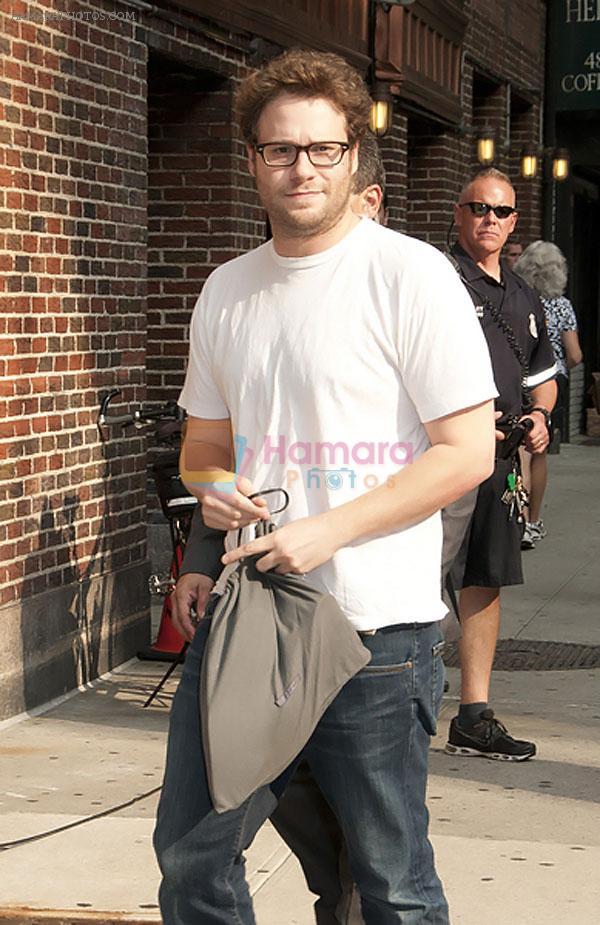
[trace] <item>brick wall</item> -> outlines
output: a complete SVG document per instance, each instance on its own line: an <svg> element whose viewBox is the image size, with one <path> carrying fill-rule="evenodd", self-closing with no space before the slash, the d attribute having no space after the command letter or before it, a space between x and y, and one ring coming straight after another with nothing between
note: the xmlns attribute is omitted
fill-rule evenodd
<svg viewBox="0 0 600 925"><path fill-rule="evenodd" d="M411 234L442 249L446 248L448 231L453 215L453 208L463 181L464 141L460 136L447 132L433 131L431 126L410 118L409 124L408 169L408 228Z"/></svg>
<svg viewBox="0 0 600 925"><path fill-rule="evenodd" d="M263 240L264 218L246 170L244 146L231 132L231 100L235 83L247 72L250 37L230 33L163 4L143 12L103 0L90 5L73 0L7 0L0 13L0 292L2 302L0 377L0 563L0 668L4 680L0 718L55 696L129 656L148 637L146 439L142 432L98 432L95 423L100 393L120 387L123 404L176 397L183 378L190 311L209 269ZM391 225L442 245L450 211L473 152L470 138L422 124L399 110L390 136L381 143L387 169ZM465 5L470 15L463 80L465 128L472 127L474 72L502 87L509 80L524 99L540 91L544 3L471 0ZM521 106L510 121L513 136L524 137L540 115L535 100L529 117ZM534 235L540 197L532 192L527 200Z"/></svg>
<svg viewBox="0 0 600 925"><path fill-rule="evenodd" d="M227 90L211 90L208 76L206 90L199 83L198 78L190 77L192 88L188 90L186 81L181 81L179 88L161 87L160 75L153 80L150 72L148 107L149 126L148 323L147 364L148 400L155 401L176 398L181 385L187 351L186 332L191 310L210 265L212 248L217 246L223 235L214 227L226 209L217 202L229 180L228 141L225 120L231 115ZM171 63L160 58L159 66L165 70ZM219 166L219 153L224 162Z"/></svg>
<svg viewBox="0 0 600 925"><path fill-rule="evenodd" d="M567 423L567 432L564 439L569 442L586 432L586 409L585 364L581 363L570 371L569 378L569 385L568 404L566 417ZM600 423L600 417L594 409L586 408L592 425L597 421ZM588 425L587 430L588 435L593 436Z"/></svg>
<svg viewBox="0 0 600 925"><path fill-rule="evenodd" d="M396 231L407 232L407 191L406 186L407 164L407 137L408 121L406 116L398 109L394 114L393 124L390 133L380 141L380 147L384 162L386 176L388 207L388 225Z"/></svg>
<svg viewBox="0 0 600 925"><path fill-rule="evenodd" d="M516 86L525 87L541 90L543 82L543 68L546 4L543 0L495 0L494 4L486 0L467 0L465 6L469 20L465 44L467 54L472 61L478 63L483 72L501 76Z"/></svg>
<svg viewBox="0 0 600 925"><path fill-rule="evenodd" d="M120 387L124 404L146 399L148 381L152 397L163 399L181 386L188 314L209 268L260 240L261 217L244 170L241 142L229 140L230 109L221 98L197 111L194 138L191 109L180 124L179 144L170 153L191 158L184 168L161 161L173 125L161 127L159 91L151 97L152 139L151 206L170 206L150 229L150 314L147 305L147 48L218 76L223 87L236 80L246 67L243 54L224 38L202 39L197 29L136 12L107 3L81 4L57 0L51 6L13 0L2 8L0 199L2 334L1 383L0 612L3 628L0 662L4 682L0 718L57 695L131 655L148 637L146 534L146 441L139 432L99 432L95 424L100 394L108 388ZM220 179L206 163L206 138L199 140L203 115L215 113L210 130L212 152L221 144L227 163ZM202 216L202 183L209 202ZM182 203L181 185L191 193Z"/></svg>
<svg viewBox="0 0 600 925"><path fill-rule="evenodd" d="M264 240L265 228L263 217L245 166L243 148L231 131L233 81L214 73L192 69L164 56L151 57L149 73L149 122L148 325L147 368L148 400L177 399L183 380L188 348L187 328L191 312L204 282L210 271L225 261Z"/></svg>
<svg viewBox="0 0 600 925"><path fill-rule="evenodd" d="M4 604L63 582L72 572L89 572L99 555L95 536L101 520L108 516L111 498L122 489L121 475L131 480L142 463L140 440L135 441L127 462L116 462L101 444L94 426L98 391L109 384L122 383L129 399L137 396L143 383L144 341L145 114L142 54L131 46L134 26L123 20L108 38L100 27L68 19L42 20L42 8L14 2L1 19L8 50L2 62L4 77L3 183L5 270L3 301L7 356L3 364L6 415L3 425L8 461L4 469L5 516L12 521L10 542L0 549L3 566L0 602ZM127 498L131 528L113 530L101 554L121 566L142 555L143 533L135 524L143 499L139 492ZM47 525L53 520L54 538L63 518L65 496L78 498L72 549L67 541L49 550ZM43 526L38 518L42 511L48 512Z"/></svg>
<svg viewBox="0 0 600 925"><path fill-rule="evenodd" d="M542 228L542 195L541 174L544 168L543 157L538 158L538 179L533 181L520 178L520 152L525 145L535 144L540 135L541 107L536 105L529 105L513 98L510 125L511 153L507 159L507 168L515 186L519 215L518 225L514 236L520 240L524 247L541 236Z"/></svg>
<svg viewBox="0 0 600 925"><path fill-rule="evenodd" d="M494 132L495 138L495 166L503 171L506 167L506 146L509 139L508 110L509 102L509 87L507 83L496 83L488 80L475 71L473 77L473 89L471 113L471 124L475 134L489 126ZM471 146L473 158L475 155L475 138Z"/></svg>
<svg viewBox="0 0 600 925"><path fill-rule="evenodd" d="M183 44L180 29L163 22L160 30L145 34L150 50L148 68L148 276L147 401L159 403L177 399L183 383L188 353L190 316L205 279L216 266L264 241L265 217L247 170L245 148L236 134L232 134L232 107L235 84L247 69L244 56L204 37L200 48L190 42L191 34ZM169 545L165 532L155 525L164 523L151 477L147 495L149 534L154 559L167 571L164 555ZM155 460L162 450L150 439L149 464ZM162 546L163 556L154 553Z"/></svg>
<svg viewBox="0 0 600 925"><path fill-rule="evenodd" d="M103 443L95 425L99 391L118 384L129 401L143 396L145 352L145 254L146 192L144 48L134 42L135 24L126 18L109 22L58 15L67 7L14 2L3 6L0 29L5 41L2 68L2 156L3 333L2 386L4 402L0 572L4 656L9 664L4 690L11 709L33 705L55 650L70 648L69 665L61 664L62 677L51 689L50 696L96 674L102 662L101 647L111 646L105 615L95 612L100 599L93 581L140 564L145 556L144 448L140 437ZM124 632L141 623L140 606L127 609L123 613ZM29 605L60 594L60 605L49 612ZM103 603L122 601L121 590L106 586ZM27 678L20 677L20 662L27 663ZM69 13L87 9L70 3Z"/></svg>
<svg viewBox="0 0 600 925"><path fill-rule="evenodd" d="M519 175L519 156L522 146L528 142L536 144L540 137L541 106L544 80L544 62L546 5L542 0L500 0L492 4L485 0L468 0L469 23L465 41L466 61L476 72L474 99L473 124L477 127L486 118L497 129L498 153L496 166L508 172L516 188L519 213L518 235L525 244L541 236L541 175L534 181L523 181Z"/></svg>
<svg viewBox="0 0 600 925"><path fill-rule="evenodd" d="M453 206L463 184L479 167L476 159L475 130L490 125L496 132L496 157L494 166L509 173L516 187L520 213L519 234L526 243L541 235L541 177L531 182L519 178L519 155L522 145L528 141L535 143L539 137L540 103L544 72L543 51L544 47L545 5L541 0L528 0L524 3L507 0L492 4L484 0L467 0L465 11L469 18L464 44L465 53L462 71L462 130L446 129L423 117L408 113L406 157L395 169L397 173L405 167L406 207L405 230L439 247L444 247Z"/></svg>

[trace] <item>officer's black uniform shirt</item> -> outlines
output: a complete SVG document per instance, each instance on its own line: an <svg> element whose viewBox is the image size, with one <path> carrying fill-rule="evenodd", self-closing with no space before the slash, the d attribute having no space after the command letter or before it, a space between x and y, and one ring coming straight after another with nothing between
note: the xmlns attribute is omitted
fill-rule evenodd
<svg viewBox="0 0 600 925"><path fill-rule="evenodd" d="M548 336L543 308L537 294L518 276L512 272L501 262L501 283L496 280L479 267L458 243L452 247L452 254L459 264L463 280L475 306L490 353L495 381L499 396L496 400L496 409L507 415L522 415L523 409L521 382L522 378L522 368L504 333L492 317L489 307L484 307L487 300L499 309L511 328L528 364L526 384L531 388L556 377L557 368L551 343Z"/></svg>

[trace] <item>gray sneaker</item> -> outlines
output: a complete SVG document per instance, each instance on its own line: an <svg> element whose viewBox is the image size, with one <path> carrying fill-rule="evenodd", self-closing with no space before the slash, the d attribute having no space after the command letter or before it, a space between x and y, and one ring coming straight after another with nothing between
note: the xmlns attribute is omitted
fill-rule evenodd
<svg viewBox="0 0 600 925"><path fill-rule="evenodd" d="M547 531L542 520L537 520L539 521L528 523L527 526L531 532L535 541L542 539L547 536Z"/></svg>
<svg viewBox="0 0 600 925"><path fill-rule="evenodd" d="M536 536L534 532L530 523L526 523L523 535L521 539L521 549L526 550L535 549Z"/></svg>

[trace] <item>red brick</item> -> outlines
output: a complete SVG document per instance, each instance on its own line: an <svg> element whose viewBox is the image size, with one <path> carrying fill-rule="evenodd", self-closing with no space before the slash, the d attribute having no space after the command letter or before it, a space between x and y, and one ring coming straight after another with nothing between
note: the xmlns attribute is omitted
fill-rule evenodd
<svg viewBox="0 0 600 925"><path fill-rule="evenodd" d="M99 391L122 384L124 406L135 400L161 401L177 395L183 379L187 352L185 332L194 302L211 267L263 240L263 215L245 168L243 146L230 141L229 92L185 100L183 87L171 100L150 86L149 207L148 249L156 253L158 262L181 270L180 277L145 280L145 70L146 44L133 40L133 26L124 22L116 29L63 19L42 30L41 24L23 23L3 64L4 79L16 87L16 95L3 112L12 138L0 138L8 163L0 168L0 187L6 181L6 252L31 259L30 270L9 269L20 288L6 293L10 311L25 319L28 325L5 333L30 336L32 356L12 357L1 367L11 385L0 397L22 405L27 430L18 435L9 419L8 459L19 462L25 496L17 498L10 519L22 527L40 516L49 495L59 513L72 485L82 501L77 550L85 570L87 558L97 554L97 567L106 571L143 558L144 507L143 442L134 431L112 436L101 446L95 421ZM391 136L382 142L387 167L393 226L439 238L456 189L469 162L469 142L441 135L437 150L417 152L413 175L407 162L407 116L397 113ZM469 107L472 62L480 61L524 87L539 89L543 63L524 53L530 38L518 39L524 22L538 21L543 4L538 0L520 6L506 36L491 18L506 16L507 0L499 0L490 14L485 0L471 0L478 12L486 8L479 22L469 10L464 90ZM150 44L175 61L201 53L201 66L236 75L245 64L243 53L229 46L226 31L218 43L200 31L189 32L152 17L143 17ZM43 572L26 576L18 593L28 595L73 578L73 567L65 545L59 563L55 551L47 549L28 558L28 568ZM0 588L0 604L15 600L17 572L9 588ZM23 165L13 156L21 151L39 158ZM26 292L22 280L37 277L37 292ZM106 551L96 549L96 532L104 531ZM63 73L67 59L73 63L73 75ZM537 199L531 195L527 207L535 211ZM37 217L44 219L38 228L30 224ZM104 459L118 445L117 456ZM32 106L24 104L26 89Z"/></svg>

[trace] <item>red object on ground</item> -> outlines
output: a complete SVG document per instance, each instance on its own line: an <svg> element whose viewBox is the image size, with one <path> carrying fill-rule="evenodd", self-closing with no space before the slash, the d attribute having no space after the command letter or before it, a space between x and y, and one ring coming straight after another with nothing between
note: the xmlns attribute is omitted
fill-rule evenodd
<svg viewBox="0 0 600 925"><path fill-rule="evenodd" d="M155 642L138 652L138 658L142 660L173 661L179 657L185 644L185 639L176 631L171 618L171 596L167 595L164 600L158 633ZM181 548L177 545L175 555L171 565L170 573L173 580L177 580L183 556Z"/></svg>
<svg viewBox="0 0 600 925"><path fill-rule="evenodd" d="M159 629L156 640L153 644L138 652L138 658L145 660L157 660L172 661L179 656L185 643L184 639L174 627L171 618L171 610L170 595L164 601Z"/></svg>

